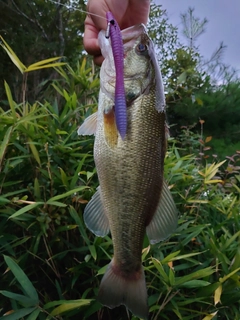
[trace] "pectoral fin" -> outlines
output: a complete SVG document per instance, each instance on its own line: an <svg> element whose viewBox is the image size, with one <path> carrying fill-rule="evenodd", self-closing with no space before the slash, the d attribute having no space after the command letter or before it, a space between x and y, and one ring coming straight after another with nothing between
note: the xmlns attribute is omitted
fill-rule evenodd
<svg viewBox="0 0 240 320"><path fill-rule="evenodd" d="M97 112L95 112L84 120L83 124L79 127L78 131L78 135L91 135L95 134L97 126Z"/></svg>
<svg viewBox="0 0 240 320"><path fill-rule="evenodd" d="M163 180L163 184L160 200L156 211L151 221L147 227L146 230L147 235L151 244L157 243L167 238L170 234L174 232L176 228L178 219L177 209L174 202L171 194L166 182Z"/></svg>
<svg viewBox="0 0 240 320"><path fill-rule="evenodd" d="M104 210L104 208L101 197L101 190L99 185L96 192L91 199L85 208L83 218L84 216L84 221L88 229L92 232L97 236L102 237L106 236L109 232L109 222Z"/></svg>
<svg viewBox="0 0 240 320"><path fill-rule="evenodd" d="M117 129L115 118L114 108L113 107L104 112L104 129L105 139L108 145L112 148L116 147L118 138L118 134Z"/></svg>

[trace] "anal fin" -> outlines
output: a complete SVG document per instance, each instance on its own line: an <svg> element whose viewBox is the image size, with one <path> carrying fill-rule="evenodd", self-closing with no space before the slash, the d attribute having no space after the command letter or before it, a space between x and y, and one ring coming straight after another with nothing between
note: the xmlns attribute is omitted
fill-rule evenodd
<svg viewBox="0 0 240 320"><path fill-rule="evenodd" d="M104 210L104 208L101 197L101 190L99 185L96 192L88 203L86 207L85 208L83 218L84 216L84 221L88 229L93 232L96 236L102 237L106 236L109 232L110 231L109 226L109 222Z"/></svg>
<svg viewBox="0 0 240 320"><path fill-rule="evenodd" d="M156 211L150 223L146 228L146 232L150 242L152 244L162 241L171 235L175 230L177 226L178 216L177 209L169 189L165 180L164 179L160 198L158 206Z"/></svg>

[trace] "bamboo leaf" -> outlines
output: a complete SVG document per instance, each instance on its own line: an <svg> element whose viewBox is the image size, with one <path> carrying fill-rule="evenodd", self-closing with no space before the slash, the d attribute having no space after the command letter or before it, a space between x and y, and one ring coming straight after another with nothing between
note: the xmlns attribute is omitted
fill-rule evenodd
<svg viewBox="0 0 240 320"><path fill-rule="evenodd" d="M46 68L50 68L62 66L67 64L63 62L57 62L59 63L55 63L39 66L33 67L29 66L25 71L25 72L29 72L38 70Z"/></svg>
<svg viewBox="0 0 240 320"><path fill-rule="evenodd" d="M207 267L207 268L199 270L185 276L181 277L175 278L175 284L176 286L180 286L185 283L194 279L204 278L210 275L215 272L211 267Z"/></svg>
<svg viewBox="0 0 240 320"><path fill-rule="evenodd" d="M30 148L35 159L40 166L41 164L41 163L38 151L32 140L29 138L28 141Z"/></svg>
<svg viewBox="0 0 240 320"><path fill-rule="evenodd" d="M36 304L38 303L38 296L37 292L32 284L26 275L23 271L14 260L7 256L4 256L4 259L9 268L12 272L14 275L16 279L22 287L23 290L32 301Z"/></svg>
<svg viewBox="0 0 240 320"><path fill-rule="evenodd" d="M77 303L79 303L79 301L88 301L90 302L94 300L88 299L80 299L78 300L62 300L52 301L45 304L43 308L45 309L43 310L46 310L54 307L57 306L64 304Z"/></svg>
<svg viewBox="0 0 240 320"><path fill-rule="evenodd" d="M240 229L238 232L234 234L231 238L227 240L223 247L224 251L225 250L230 247L231 244L235 241L236 241L237 238L240 237Z"/></svg>
<svg viewBox="0 0 240 320"><path fill-rule="evenodd" d="M67 302L67 301L53 310L50 314L53 316L61 315L63 313L67 311L71 311L72 310L81 308L81 307L90 305L90 303L94 300L88 299L81 299L73 302L71 301Z"/></svg>
<svg viewBox="0 0 240 320"><path fill-rule="evenodd" d="M49 200L46 202L46 204L55 206L60 207L66 207L67 205L61 202Z"/></svg>
<svg viewBox="0 0 240 320"><path fill-rule="evenodd" d="M62 168L59 168L61 176L61 179L64 185L68 190L70 187L66 173L64 172Z"/></svg>
<svg viewBox="0 0 240 320"><path fill-rule="evenodd" d="M161 275L166 283L169 283L169 279L168 276L164 270L164 269L160 261L154 258L152 258L152 261L155 267Z"/></svg>
<svg viewBox="0 0 240 320"><path fill-rule="evenodd" d="M71 205L69 208L69 212L71 216L74 220L78 226L80 233L87 245L90 246L90 242L86 232L85 229L84 224L78 213L76 211ZM102 250L102 247L101 248Z"/></svg>
<svg viewBox="0 0 240 320"><path fill-rule="evenodd" d="M41 194L39 182L37 178L35 178L34 181L34 197L38 199L42 198L41 197Z"/></svg>
<svg viewBox="0 0 240 320"><path fill-rule="evenodd" d="M1 35L0 38L2 40L3 44L1 42L0 44L9 56L12 61L22 74L25 72L26 68L26 66L22 63L14 52L11 48L3 38Z"/></svg>
<svg viewBox="0 0 240 320"><path fill-rule="evenodd" d="M98 271L97 275L101 275L105 274L106 271L109 265L108 264L106 265L98 270Z"/></svg>
<svg viewBox="0 0 240 320"><path fill-rule="evenodd" d="M209 202L208 200L193 199L190 199L186 201L189 203L196 203L205 204Z"/></svg>
<svg viewBox="0 0 240 320"><path fill-rule="evenodd" d="M92 256L95 261L96 261L97 257L96 249L94 245L91 245L88 247Z"/></svg>
<svg viewBox="0 0 240 320"><path fill-rule="evenodd" d="M0 317L0 320L16 320L21 319L26 316L30 314L36 310L36 307L31 307L33 308L25 308L15 311L14 312L4 316Z"/></svg>
<svg viewBox="0 0 240 320"><path fill-rule="evenodd" d="M230 278L235 274L240 271L240 267L236 269L227 275L222 278L221 278L218 280L222 283L229 279Z"/></svg>
<svg viewBox="0 0 240 320"><path fill-rule="evenodd" d="M36 304L36 301L29 297L27 297L24 295L19 294L15 294L15 293L3 290L1 290L0 293L6 297L10 298L11 299L15 300L19 302L25 307L30 307Z"/></svg>
<svg viewBox="0 0 240 320"><path fill-rule="evenodd" d="M173 254L171 254L162 260L162 264L167 263L165 262L172 260L170 261L175 261L185 259L198 255L202 254L206 251L202 251L204 252L199 252L186 254L182 255L174 255L174 253ZM179 253L181 251L179 251L175 252L175 253ZM171 255L171 258L170 259L167 257L170 257ZM169 260L165 260L168 259L169 259Z"/></svg>
<svg viewBox="0 0 240 320"><path fill-rule="evenodd" d="M213 317L219 312L217 311L215 312L210 314L204 317L202 320L209 320L213 319Z"/></svg>
<svg viewBox="0 0 240 320"><path fill-rule="evenodd" d="M225 160L221 162L216 164L214 163L210 165L211 166L205 168L205 180L208 181L212 179L216 174L218 172L218 168L226 162L226 160Z"/></svg>
<svg viewBox="0 0 240 320"><path fill-rule="evenodd" d="M207 179L203 182L206 184L212 184L216 183L214 184L218 183L222 183L224 181L220 180L216 180L218 179L212 180L207 180Z"/></svg>
<svg viewBox="0 0 240 320"><path fill-rule="evenodd" d="M9 219L13 219L20 216L21 215L26 212L30 211L35 208L39 206L44 204L44 202L36 202L32 204L30 204L20 209L10 216Z"/></svg>
<svg viewBox="0 0 240 320"><path fill-rule="evenodd" d="M220 284L218 288L215 290L214 295L214 301L215 307L220 301L221 303L220 297L221 299L222 289L222 284Z"/></svg>
<svg viewBox="0 0 240 320"><path fill-rule="evenodd" d="M41 310L39 308L35 310L25 319L28 320L34 320L38 319L39 313L40 315Z"/></svg>
<svg viewBox="0 0 240 320"><path fill-rule="evenodd" d="M48 201L53 201L68 197L69 196L73 194L84 190L88 189L90 188L86 186L82 186L77 188L76 188L65 193L60 195L55 196L49 199Z"/></svg>
<svg viewBox="0 0 240 320"><path fill-rule="evenodd" d="M4 156L10 140L11 134L13 130L13 128L11 125L7 130L4 136L4 138L1 144L0 149L0 165L2 161Z"/></svg>
<svg viewBox="0 0 240 320"><path fill-rule="evenodd" d="M4 82L5 90L7 97L10 108L12 112L12 116L15 123L17 119L16 115L15 106L15 102L13 100L10 88L8 85L8 84L5 80Z"/></svg>
<svg viewBox="0 0 240 320"><path fill-rule="evenodd" d="M62 96L64 96L64 95L63 91L59 88L53 83L51 84L58 93Z"/></svg>
<svg viewBox="0 0 240 320"><path fill-rule="evenodd" d="M63 57L57 56L59 57L54 57L42 60L32 64L27 67L29 68L36 67L48 64L54 61L56 61L62 58Z"/></svg>
<svg viewBox="0 0 240 320"><path fill-rule="evenodd" d="M181 285L180 286L180 287L189 288L196 288L205 287L211 284L210 283L210 282L202 280L191 280L189 281L188 281L184 283Z"/></svg>

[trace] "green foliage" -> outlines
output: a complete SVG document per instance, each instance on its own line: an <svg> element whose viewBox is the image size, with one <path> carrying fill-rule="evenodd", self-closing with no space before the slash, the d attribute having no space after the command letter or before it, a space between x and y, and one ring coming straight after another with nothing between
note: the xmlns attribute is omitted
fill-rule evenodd
<svg viewBox="0 0 240 320"><path fill-rule="evenodd" d="M198 89L191 89L191 84L188 84L186 79L185 85L187 83L188 92L180 86L174 91L174 95L168 95L169 113L170 114L169 121L173 124L175 119L177 125L173 127L174 135L179 135L181 131L181 127L188 127L193 124L193 131L200 134L201 130L199 119L204 120L204 133L206 136L211 135L213 138L210 144L214 153L221 159L230 154L234 154L238 150L240 150L239 135L240 129L239 125L240 121L240 82L229 83L225 85L221 85L216 88L214 87L209 87L205 84L201 84L202 88ZM195 92L196 92L194 99L190 96Z"/></svg>
<svg viewBox="0 0 240 320"><path fill-rule="evenodd" d="M76 129L86 116L96 109L96 98L99 84L93 68L89 67L87 61L83 60L81 64L77 64L76 71L69 66L60 66L55 69L62 78L51 82L46 90L43 101L31 104L26 101L18 103L14 100L9 86L5 82L5 87L8 104L7 110L0 109L0 247L0 254L5 258L0 260L1 275L0 298L1 314L0 319L5 320L25 319L29 320L72 319L127 319L136 320L137 318L127 314L125 308L121 307L111 310L102 307L96 300L99 283L113 253L111 237L97 238L87 230L82 219L82 213L85 205L95 191L97 184L97 178L92 155L93 138L77 136ZM170 138L168 151L165 161L165 174L179 211L179 223L176 232L166 241L150 247L147 236L144 241L142 257L148 289L150 312L151 319L221 319L238 320L240 315L240 222L239 218L240 196L240 154L236 153L223 163L206 156L205 144L211 143L209 137L203 141L204 147L198 137L186 129L179 142ZM196 143L190 155L188 137ZM203 154L199 158L199 150Z"/></svg>
<svg viewBox="0 0 240 320"><path fill-rule="evenodd" d="M83 0L79 1L54 1L56 2L37 0L30 1L12 0L0 0L0 34L8 43L13 49L24 64L30 65L37 61L43 60L50 57L65 56L70 61L76 63L83 52L83 34L85 14L79 10L87 8ZM12 92L14 99L18 102L22 101L21 91L22 83L22 78L20 74L16 74L13 66L4 52L0 49L0 79L6 80L12 88ZM38 99L42 88L42 84L45 80L56 76L54 70L48 69L49 70L42 69L38 72L32 72L28 77L28 101L34 101ZM4 90L0 90L0 99L5 99ZM77 10L72 10L73 5ZM0 86L2 88L3 82Z"/></svg>

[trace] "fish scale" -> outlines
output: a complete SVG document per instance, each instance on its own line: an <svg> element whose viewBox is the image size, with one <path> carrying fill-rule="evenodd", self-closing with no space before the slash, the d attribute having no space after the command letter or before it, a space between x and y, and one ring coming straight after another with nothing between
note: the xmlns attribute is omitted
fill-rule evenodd
<svg viewBox="0 0 240 320"><path fill-rule="evenodd" d="M146 223L154 213L159 200L159 191L161 188L161 184L163 172L163 162L165 146L160 144L165 144L165 128L164 130L165 117L165 113L159 113L155 108L154 89L152 89L148 95L143 95L137 99L128 107L127 118L135 121L128 120L128 133L125 140L118 139L118 144L117 149L109 147L107 143L103 143L105 138L104 127L100 126L96 133L94 149L96 167L98 168L98 177L100 182L106 213L108 217L113 241L116 263L126 260L126 263L120 265L123 271L126 267L126 272L128 272L130 264L134 269L141 268L141 259L142 243L145 232ZM123 233L126 228L131 233L131 237L122 237ZM131 260L125 259L128 248L131 253ZM158 190L157 199L154 189ZM142 175L143 171L148 174Z"/></svg>

